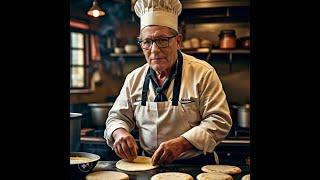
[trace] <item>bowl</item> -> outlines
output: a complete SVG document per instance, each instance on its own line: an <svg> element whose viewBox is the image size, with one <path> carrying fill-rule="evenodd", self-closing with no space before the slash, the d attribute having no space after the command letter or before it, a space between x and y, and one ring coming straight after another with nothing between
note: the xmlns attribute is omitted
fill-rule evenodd
<svg viewBox="0 0 320 180"><path fill-rule="evenodd" d="M115 47L114 49L114 53L117 54L122 54L124 51L125 50L121 47Z"/></svg>
<svg viewBox="0 0 320 180"><path fill-rule="evenodd" d="M97 163L100 158L100 156L96 154L85 152L70 152L70 177L71 179L82 178L84 177L91 172L93 168L97 165ZM76 157L72 160L71 161L71 157Z"/></svg>
<svg viewBox="0 0 320 180"><path fill-rule="evenodd" d="M138 50L138 46L136 45L130 44L126 44L124 48L125 52L128 53L136 53Z"/></svg>

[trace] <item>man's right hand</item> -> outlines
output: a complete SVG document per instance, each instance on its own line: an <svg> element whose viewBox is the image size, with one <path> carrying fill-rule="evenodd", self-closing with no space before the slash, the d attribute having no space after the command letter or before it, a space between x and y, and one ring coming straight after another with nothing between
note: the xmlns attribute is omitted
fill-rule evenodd
<svg viewBox="0 0 320 180"><path fill-rule="evenodd" d="M113 149L118 156L124 159L126 159L130 161L133 161L136 157L137 159L137 151L138 147L135 140L133 136L124 129L123 128L119 128L114 131L112 135L115 141L114 146L113 144Z"/></svg>

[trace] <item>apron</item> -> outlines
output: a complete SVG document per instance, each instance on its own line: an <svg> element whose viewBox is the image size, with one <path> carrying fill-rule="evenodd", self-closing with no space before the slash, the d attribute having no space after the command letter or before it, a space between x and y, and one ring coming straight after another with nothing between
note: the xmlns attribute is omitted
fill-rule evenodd
<svg viewBox="0 0 320 180"><path fill-rule="evenodd" d="M135 110L135 117L136 121L139 131L139 137L140 143L142 147L147 153L152 154L156 151L157 148L162 142L178 137L191 128L187 120L185 112L182 107L181 103L178 103L180 90L182 70L183 61L182 54L178 51L178 61L176 73L175 78L171 81L174 82L172 99L164 102L147 102L147 94L149 87L150 77L148 72L144 82L142 93L142 100Z"/></svg>
<svg viewBox="0 0 320 180"><path fill-rule="evenodd" d="M150 80L149 69L148 71L143 85L142 94L142 98L140 102L135 102L134 104L135 106L134 119L136 119L136 124L139 130L139 138L140 144L143 149L144 153L150 156L154 153L161 143L178 137L192 128L195 125L191 122L188 122L187 113L185 112L191 110L185 107L182 107L182 103L179 103L179 98L181 82L182 73L183 59L182 55L178 50L178 58L176 74L174 79L172 80L173 84L172 99L164 102L155 102L147 101L147 97L149 88L154 88L149 84ZM199 164L219 164L218 158L215 152L204 155L199 151L195 150L190 150L181 154L175 162L184 163L190 163L190 160L193 160L192 163Z"/></svg>

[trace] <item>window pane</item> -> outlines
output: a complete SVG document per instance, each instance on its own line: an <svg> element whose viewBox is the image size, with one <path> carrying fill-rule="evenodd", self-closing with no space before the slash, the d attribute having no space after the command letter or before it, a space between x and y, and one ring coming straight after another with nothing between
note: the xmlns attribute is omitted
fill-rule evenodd
<svg viewBox="0 0 320 180"><path fill-rule="evenodd" d="M74 48L84 48L84 35L83 33L71 32L71 47Z"/></svg>
<svg viewBox="0 0 320 180"><path fill-rule="evenodd" d="M71 70L71 74L70 87L76 88L80 88L84 87L84 68L82 67L72 67Z"/></svg>
<svg viewBox="0 0 320 180"><path fill-rule="evenodd" d="M82 50L72 50L71 53L71 62L69 62L73 65L84 65L84 51Z"/></svg>

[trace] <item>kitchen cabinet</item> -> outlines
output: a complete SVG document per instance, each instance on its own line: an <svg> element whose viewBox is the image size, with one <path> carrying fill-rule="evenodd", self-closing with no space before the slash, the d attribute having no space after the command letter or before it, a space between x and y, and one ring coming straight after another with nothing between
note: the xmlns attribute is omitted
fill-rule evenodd
<svg viewBox="0 0 320 180"><path fill-rule="evenodd" d="M181 0L183 7L182 13L179 16L179 32L183 35L184 39L189 39L195 36L201 38L210 40L214 44L212 51L208 48L190 49L181 50L185 53L207 61L213 61L217 58L212 58L212 56L219 55L225 59L228 64L228 71L233 72L233 62L237 59L236 56L241 55L248 59L250 54L250 49L230 49L232 50L218 49L216 43L218 38L217 33L223 28L241 28L236 32L239 33L239 37L249 35L250 27L250 0L209 0L205 1L189 0ZM141 49L139 52L130 54L126 53L117 54L112 52L109 56L113 59L123 58L127 61L134 59L138 59L145 60ZM201 26L194 27L200 24ZM237 23L234 25L231 23Z"/></svg>
<svg viewBox="0 0 320 180"><path fill-rule="evenodd" d="M210 40L213 45L209 54L209 48L201 48L193 50L183 50L186 53L207 61L213 61L218 58L212 58L212 56L217 55L226 59L229 65L229 72L233 72L233 61L237 59L238 55L250 60L250 48L244 48L238 43L240 39L245 37L249 38L250 34L250 0L209 0L205 1L187 0L181 0L183 7L182 12L179 17L179 29L185 40L196 38ZM236 31L237 43L237 48L228 50L223 49L219 49L219 32L226 29L232 29Z"/></svg>
<svg viewBox="0 0 320 180"><path fill-rule="evenodd" d="M201 23L222 22L248 22L250 19L250 0L207 0L203 1L193 0L181 0L183 7L182 13L179 17L179 21L183 26L183 23Z"/></svg>

